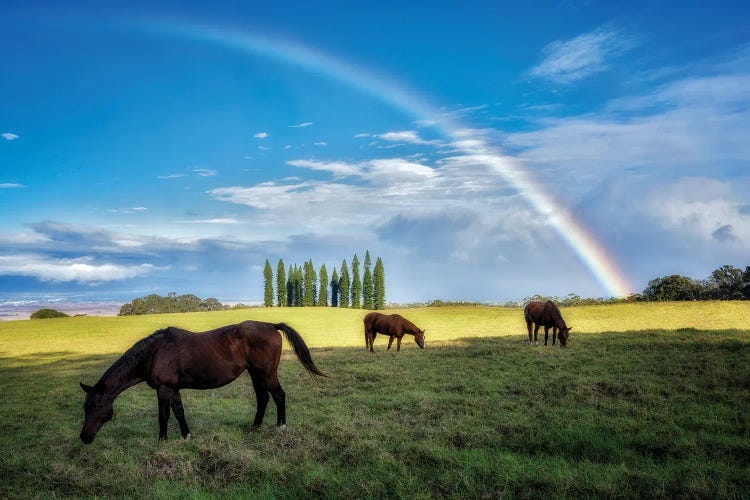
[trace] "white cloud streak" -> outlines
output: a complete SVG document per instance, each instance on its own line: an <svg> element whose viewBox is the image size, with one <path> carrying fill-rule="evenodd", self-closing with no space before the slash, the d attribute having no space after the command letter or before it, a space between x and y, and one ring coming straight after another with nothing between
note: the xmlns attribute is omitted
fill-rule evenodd
<svg viewBox="0 0 750 500"><path fill-rule="evenodd" d="M24 255L8 255L0 256L0 274L4 275L27 276L33 277L42 281L57 282L77 282L83 284L92 284L129 279L150 273L155 269L152 264L128 265L105 263L98 263L91 257L83 257L72 259L57 259L45 256L30 254Z"/></svg>
<svg viewBox="0 0 750 500"><path fill-rule="evenodd" d="M635 44L635 40L619 31L602 29L598 29L589 33L583 34L566 41L554 41L542 49L543 60L528 72L531 77L544 79L563 84L571 84L607 69L611 60L630 50Z"/></svg>
<svg viewBox="0 0 750 500"><path fill-rule="evenodd" d="M266 132L261 132L254 134L253 138L264 139L266 138L270 135Z"/></svg>
<svg viewBox="0 0 750 500"><path fill-rule="evenodd" d="M287 127L292 128L301 128L308 127L314 124L312 123L314 122L305 122L295 125L290 125Z"/></svg>
<svg viewBox="0 0 750 500"><path fill-rule="evenodd" d="M8 132L7 132L1 134L4 139L8 141L12 141L17 139L20 137L16 134Z"/></svg>

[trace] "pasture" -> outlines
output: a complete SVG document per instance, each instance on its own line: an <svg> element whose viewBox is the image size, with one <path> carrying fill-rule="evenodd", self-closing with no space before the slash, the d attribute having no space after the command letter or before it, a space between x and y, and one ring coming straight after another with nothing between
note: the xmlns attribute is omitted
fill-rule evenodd
<svg viewBox="0 0 750 500"><path fill-rule="evenodd" d="M86 317L0 323L0 497L104 496L358 497L532 497L558 495L748 497L750 491L750 304L738 302L627 304L562 309L572 330L568 349L527 345L522 310L484 307L417 308L396 311L426 330L426 350L419 350L410 335L404 338L401 352L385 352L388 338L377 337L374 355L364 351L363 311L324 308L250 309L211 313L105 318ZM138 339L170 324L198 331L245 320L286 321L298 330L312 350L314 361L331 379L311 379L290 351L284 353L278 376L287 393L287 430L280 432L274 427L275 407L270 405L262 429L249 432L256 403L249 377L244 376L223 389L183 392L183 401L194 439L183 441L173 417L170 421L169 441L159 443L155 392L142 383L123 393L115 403L116 418L103 427L92 446L79 441L83 396L78 380L93 384L109 365Z"/></svg>

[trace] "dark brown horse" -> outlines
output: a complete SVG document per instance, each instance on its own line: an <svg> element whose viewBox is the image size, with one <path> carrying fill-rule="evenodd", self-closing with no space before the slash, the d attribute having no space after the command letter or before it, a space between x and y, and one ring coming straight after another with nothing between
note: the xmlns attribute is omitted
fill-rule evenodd
<svg viewBox="0 0 750 500"><path fill-rule="evenodd" d="M179 423L183 438L189 438L190 432L185 418L179 389L208 389L221 387L233 381L247 370L251 377L257 400L257 407L253 427L261 426L270 394L277 408L277 426L285 426L285 394L277 378L277 372L282 350L282 338L277 330L283 331L299 360L311 374L325 376L315 366L307 347L299 333L284 323L275 324L252 321L244 322L201 333L195 333L173 327L157 331L134 345L110 367L93 387L80 383L86 394L84 407L85 418L80 437L87 444L92 443L99 429L113 417L113 402L121 392L143 381L157 391L159 420L159 439L166 439L170 407Z"/></svg>
<svg viewBox="0 0 750 500"><path fill-rule="evenodd" d="M545 336L545 340L544 345L547 345L550 326L553 330L552 345L555 345L555 337L559 338L561 347L566 347L569 332L573 327L568 327L563 319L558 307L553 301L548 301L544 303L538 302L531 302L527 304L524 310L524 316L527 326L530 345L532 342L532 323L535 324L533 340L535 345L537 342L537 334L540 326L544 326Z"/></svg>
<svg viewBox="0 0 750 500"><path fill-rule="evenodd" d="M400 351L401 340L406 333L413 335L420 348L424 349L424 330L421 330L415 325L408 320L397 314L387 315L375 312L365 315L364 321L366 348L374 353L373 343L377 333L390 336L387 351L391 348L394 338L397 339L397 351Z"/></svg>

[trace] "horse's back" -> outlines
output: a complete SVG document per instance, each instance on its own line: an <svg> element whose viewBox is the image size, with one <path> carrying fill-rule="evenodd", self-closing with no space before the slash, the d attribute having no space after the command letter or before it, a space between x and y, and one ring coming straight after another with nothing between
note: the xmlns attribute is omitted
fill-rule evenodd
<svg viewBox="0 0 750 500"><path fill-rule="evenodd" d="M268 360L277 367L280 358L282 343L281 336L275 328L273 324L253 321L246 322L222 327L209 331L197 333L173 327L167 329L163 332L161 342L155 351L151 365L151 377L169 385L191 388L208 388L221 386L232 381L249 367L265 365Z"/></svg>

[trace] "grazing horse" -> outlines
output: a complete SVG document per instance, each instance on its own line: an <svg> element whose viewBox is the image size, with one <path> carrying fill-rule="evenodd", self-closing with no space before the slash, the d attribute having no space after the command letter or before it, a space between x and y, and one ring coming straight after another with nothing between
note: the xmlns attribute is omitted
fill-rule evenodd
<svg viewBox="0 0 750 500"><path fill-rule="evenodd" d="M569 332L573 327L568 327L563 319L558 307L554 302L550 301L543 303L534 301L527 304L524 310L524 316L527 326L530 345L532 342L532 323L535 324L533 340L535 345L537 342L537 334L540 326L544 326L545 336L545 340L544 345L547 345L550 326L553 330L552 345L555 345L555 340L556 336L559 338L561 347L565 347L568 339Z"/></svg>
<svg viewBox="0 0 750 500"><path fill-rule="evenodd" d="M113 402L121 392L143 381L157 391L159 422L159 440L166 439L170 407L178 421L183 439L190 436L181 400L179 389L208 389L221 387L233 381L247 370L251 377L257 400L257 408L253 428L260 427L271 393L277 409L277 426L285 426L285 394L276 376L282 349L282 338L278 331L282 331L293 348L299 360L311 374L324 376L313 363L309 350L298 332L284 323L274 324L251 320L205 332L196 333L173 327L162 329L137 342L114 363L94 386L80 384L86 395L84 407L85 418L80 437L84 443L91 444L99 430L113 415Z"/></svg>
<svg viewBox="0 0 750 500"><path fill-rule="evenodd" d="M388 351L391 347L395 337L397 340L397 351L400 351L401 341L404 335L408 333L414 336L416 342L420 348L424 349L424 330L421 330L415 325L408 320L397 314L387 315L375 312L365 315L364 322L366 347L370 352L374 352L373 343L377 333L389 336Z"/></svg>

